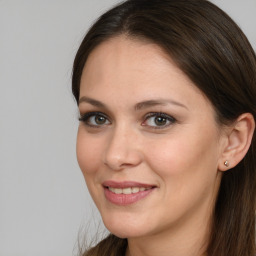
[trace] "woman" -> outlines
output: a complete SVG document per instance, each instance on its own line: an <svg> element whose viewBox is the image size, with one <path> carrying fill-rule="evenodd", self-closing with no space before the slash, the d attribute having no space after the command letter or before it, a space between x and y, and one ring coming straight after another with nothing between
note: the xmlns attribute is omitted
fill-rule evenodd
<svg viewBox="0 0 256 256"><path fill-rule="evenodd" d="M74 95L78 104L80 113L80 122L77 141L77 151L78 161L91 195L100 212L104 223L111 234L95 247L84 253L84 255L103 255L132 256L136 255L215 256L255 256L255 200L256 162L255 158L256 78L256 61L255 54L246 37L234 22L222 11L210 2L203 0L128 0L102 15L86 35L78 51L74 62L72 86Z"/></svg>

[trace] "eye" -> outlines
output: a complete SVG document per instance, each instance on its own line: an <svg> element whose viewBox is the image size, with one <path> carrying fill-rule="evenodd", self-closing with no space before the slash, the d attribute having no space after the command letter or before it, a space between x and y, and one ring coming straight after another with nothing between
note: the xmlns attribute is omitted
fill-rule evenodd
<svg viewBox="0 0 256 256"><path fill-rule="evenodd" d="M84 123L89 126L95 127L99 127L110 124L110 122L105 114L98 112L90 112L85 114L84 114L79 118L79 122L80 121Z"/></svg>
<svg viewBox="0 0 256 256"><path fill-rule="evenodd" d="M148 126L157 129L165 128L176 122L176 119L171 116L164 113L149 113L146 117L145 121L141 124L144 126Z"/></svg>

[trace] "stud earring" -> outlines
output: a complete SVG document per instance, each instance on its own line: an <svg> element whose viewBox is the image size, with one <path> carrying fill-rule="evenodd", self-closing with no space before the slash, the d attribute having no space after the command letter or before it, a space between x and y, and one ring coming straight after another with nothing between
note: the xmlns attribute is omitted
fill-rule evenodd
<svg viewBox="0 0 256 256"><path fill-rule="evenodd" d="M229 167L229 162L226 160L224 163L225 166L228 167Z"/></svg>

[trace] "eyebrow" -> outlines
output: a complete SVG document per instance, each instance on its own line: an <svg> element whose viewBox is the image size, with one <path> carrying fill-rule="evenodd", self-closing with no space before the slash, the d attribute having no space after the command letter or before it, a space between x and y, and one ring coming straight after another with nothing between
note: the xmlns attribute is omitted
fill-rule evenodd
<svg viewBox="0 0 256 256"><path fill-rule="evenodd" d="M185 105L179 102L173 100L167 99L158 99L154 100L149 100L137 103L135 106L135 110L140 110L160 105L163 106L170 104L185 108L185 109L189 109ZM79 99L79 104L83 102L88 103L94 106L107 109L107 106L101 102L97 100L87 97L84 96Z"/></svg>
<svg viewBox="0 0 256 256"><path fill-rule="evenodd" d="M151 107L160 105L163 106L170 104L182 107L188 109L185 105L179 102L173 100L167 99L161 99L157 100L149 100L138 103L135 106L135 110L140 110Z"/></svg>
<svg viewBox="0 0 256 256"><path fill-rule="evenodd" d="M82 96L79 100L79 104L83 102L88 103L92 105L97 107L106 108L105 104L104 104L101 102L97 100L94 100L94 99L83 96L83 98Z"/></svg>

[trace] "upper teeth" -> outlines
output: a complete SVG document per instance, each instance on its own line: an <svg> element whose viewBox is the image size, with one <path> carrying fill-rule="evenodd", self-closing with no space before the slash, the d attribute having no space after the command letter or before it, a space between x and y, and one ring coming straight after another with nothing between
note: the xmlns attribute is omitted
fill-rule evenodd
<svg viewBox="0 0 256 256"><path fill-rule="evenodd" d="M112 192L116 194L128 194L137 193L141 191L144 191L149 189L151 188L137 187L121 188L115 188L109 187L108 189Z"/></svg>

